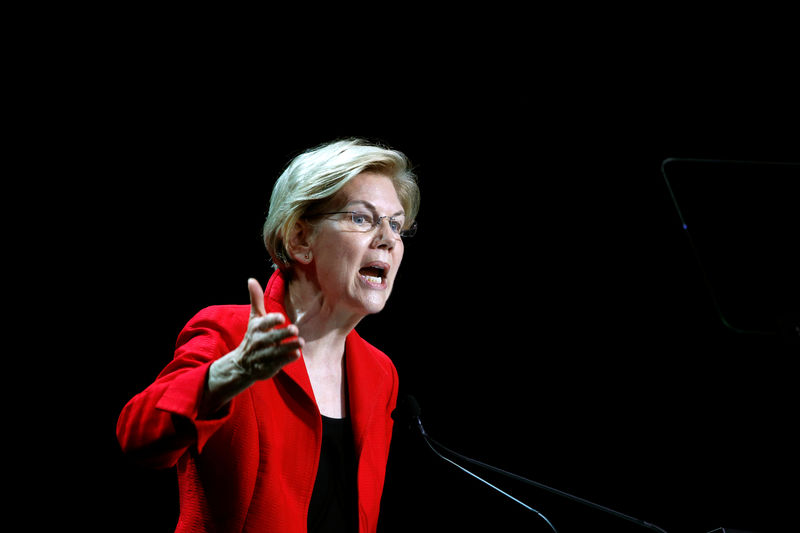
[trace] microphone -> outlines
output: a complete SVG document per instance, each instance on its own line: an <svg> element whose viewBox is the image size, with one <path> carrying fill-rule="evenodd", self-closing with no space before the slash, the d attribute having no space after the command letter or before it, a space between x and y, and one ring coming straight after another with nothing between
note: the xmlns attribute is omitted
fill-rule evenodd
<svg viewBox="0 0 800 533"><path fill-rule="evenodd" d="M427 433L424 428L420 419L421 409L417 401L414 396L408 395L406 398L406 402L411 420L416 422L417 427L421 433L424 438L428 437Z"/></svg>
<svg viewBox="0 0 800 533"><path fill-rule="evenodd" d="M535 513L545 520L554 532L556 531L550 521L540 513L464 468L441 454L433 445L435 445L449 453L465 461L510 478L519 481L581 504L631 522L648 529L663 533L667 532L658 526L590 501L509 472L465 456L446 447L430 437L423 427L420 417L421 409L413 396L407 395L404 402L406 412L420 432L427 445L440 457L476 478ZM402 409L398 416L402 418Z"/></svg>

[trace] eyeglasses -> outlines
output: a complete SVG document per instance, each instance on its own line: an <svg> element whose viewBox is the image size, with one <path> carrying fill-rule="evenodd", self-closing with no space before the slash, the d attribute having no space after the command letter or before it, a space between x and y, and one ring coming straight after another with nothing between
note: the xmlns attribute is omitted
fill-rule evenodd
<svg viewBox="0 0 800 533"><path fill-rule="evenodd" d="M408 238L414 236L417 230L417 223L415 222L409 227L404 229L404 219L387 215L376 217L368 213L351 211L344 211L340 212L321 213L307 216L306 218L311 218L343 214L351 215L345 219L347 223L354 231L365 232L372 231L380 225L383 219L387 219L391 230L396 236Z"/></svg>

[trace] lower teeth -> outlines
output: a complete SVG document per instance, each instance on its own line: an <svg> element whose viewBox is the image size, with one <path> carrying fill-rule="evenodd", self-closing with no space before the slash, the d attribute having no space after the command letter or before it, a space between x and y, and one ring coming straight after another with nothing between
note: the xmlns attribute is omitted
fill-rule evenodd
<svg viewBox="0 0 800 533"><path fill-rule="evenodd" d="M364 277L367 281L371 283L380 284L383 278L364 275Z"/></svg>

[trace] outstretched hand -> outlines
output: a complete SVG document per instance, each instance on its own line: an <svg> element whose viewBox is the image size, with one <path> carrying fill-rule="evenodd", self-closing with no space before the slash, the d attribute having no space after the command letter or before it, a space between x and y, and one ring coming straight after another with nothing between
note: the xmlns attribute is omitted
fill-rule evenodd
<svg viewBox="0 0 800 533"><path fill-rule="evenodd" d="M238 353L235 362L251 380L262 380L271 378L284 366L298 359L303 345L303 339L298 337L299 331L293 323L285 327L279 327L286 321L281 313L266 313L264 301L264 292L257 280L250 278L248 282L251 309L247 331L241 343L237 349Z"/></svg>
<svg viewBox="0 0 800 533"><path fill-rule="evenodd" d="M298 359L304 342L298 335L299 331L296 325L291 324L285 327L279 327L286 321L281 313L266 313L264 301L264 292L256 279L248 279L248 287L250 298L250 314L247 330L239 346L211 364L207 380L206 392L199 408L202 417L211 416L236 396L257 381L272 378L286 365Z"/></svg>

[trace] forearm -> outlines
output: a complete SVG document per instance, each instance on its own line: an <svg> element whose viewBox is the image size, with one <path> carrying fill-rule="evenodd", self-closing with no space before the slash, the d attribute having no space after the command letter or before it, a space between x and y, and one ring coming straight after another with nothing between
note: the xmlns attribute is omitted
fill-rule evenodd
<svg viewBox="0 0 800 533"><path fill-rule="evenodd" d="M222 423L222 416L206 422L198 418L198 406L203 395L210 364L181 368L163 375L143 391L132 398L122 410L117 427L117 434L122 450L135 460L149 466L163 468L174 466L187 449L194 444L200 449L215 430L216 424Z"/></svg>

